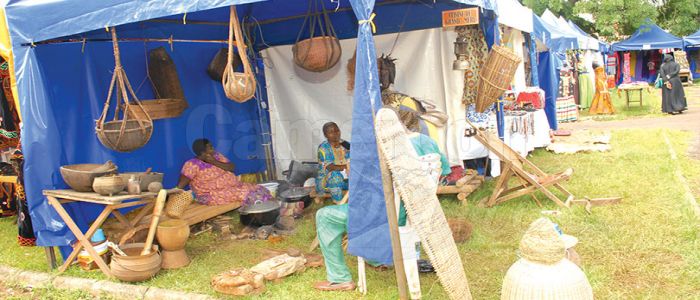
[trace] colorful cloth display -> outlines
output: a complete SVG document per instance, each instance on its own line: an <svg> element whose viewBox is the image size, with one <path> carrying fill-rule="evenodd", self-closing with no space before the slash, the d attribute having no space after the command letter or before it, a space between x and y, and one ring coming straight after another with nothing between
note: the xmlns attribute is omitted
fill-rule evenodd
<svg viewBox="0 0 700 300"><path fill-rule="evenodd" d="M589 112L593 114L611 114L616 113L611 99L610 93L607 89L607 78L603 67L598 67L595 71L596 87L595 96L592 102Z"/></svg>
<svg viewBox="0 0 700 300"><path fill-rule="evenodd" d="M628 83L632 81L631 72L631 70L630 53L624 53L623 57L623 83Z"/></svg>
<svg viewBox="0 0 700 300"><path fill-rule="evenodd" d="M521 106L525 104L531 104L536 109L540 109L544 107L545 94L543 90L537 87L529 87L519 93L518 93L516 102Z"/></svg>
<svg viewBox="0 0 700 300"><path fill-rule="evenodd" d="M562 122L570 122L578 120L578 109L573 97L574 96L566 96L557 98L556 103L557 120L561 123Z"/></svg>
<svg viewBox="0 0 700 300"><path fill-rule="evenodd" d="M579 78L578 76L579 89L578 87L579 95L579 104L581 109L588 109L590 106L593 98L594 90L590 76L583 62L580 62L578 66Z"/></svg>
<svg viewBox="0 0 700 300"><path fill-rule="evenodd" d="M21 246L35 246L36 242L36 238L34 234L32 222L30 217L26 195L24 188L24 160L20 144L17 149L10 159L18 177L15 187L15 192L17 204L17 214L18 236L18 244Z"/></svg>
<svg viewBox="0 0 700 300"><path fill-rule="evenodd" d="M465 79L464 91L462 100L464 104L468 104L475 103L477 94L477 87L479 79L479 70L485 63L486 59L488 56L488 48L482 32L479 26L465 26L467 41L467 54L468 67L465 71Z"/></svg>

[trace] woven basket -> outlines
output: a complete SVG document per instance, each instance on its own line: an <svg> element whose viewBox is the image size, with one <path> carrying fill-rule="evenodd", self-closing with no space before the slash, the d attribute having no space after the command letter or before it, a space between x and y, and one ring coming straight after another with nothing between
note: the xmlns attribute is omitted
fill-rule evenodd
<svg viewBox="0 0 700 300"><path fill-rule="evenodd" d="M168 197L167 202L165 208L166 213L169 217L178 219L181 218L184 212L187 208L193 201L193 196L191 191L187 191L185 192L173 194Z"/></svg>
<svg viewBox="0 0 700 300"><path fill-rule="evenodd" d="M256 91L257 83L243 43L243 35L241 31L240 24L237 15L235 6L230 6L229 35L228 43L227 62L223 73L221 82L225 92L226 97L239 103L245 102L254 97ZM243 73L235 72L233 66L235 62L234 57L234 38L235 36L236 49L243 65Z"/></svg>
<svg viewBox="0 0 700 300"><path fill-rule="evenodd" d="M341 55L341 47L337 38L330 36L319 36L299 41L292 48L295 64L304 69L313 72L322 72L330 69L337 64Z"/></svg>
<svg viewBox="0 0 700 300"><path fill-rule="evenodd" d="M585 274L573 263L566 259L561 260L555 264L549 265L541 264L529 261L526 259L520 259L510 267L504 279L501 294L501 300L528 300L532 299L547 300L593 300L593 295L592 288Z"/></svg>
<svg viewBox="0 0 700 300"><path fill-rule="evenodd" d="M448 225L452 231L453 237L456 243L461 243L466 241L470 239L472 232L473 227L471 223L466 220L462 219L448 219L447 221Z"/></svg>
<svg viewBox="0 0 700 300"><path fill-rule="evenodd" d="M491 50L485 64L479 72L480 79L477 88L476 107L476 111L482 113L500 97L501 97L504 91L508 89L514 77L517 68L521 60L513 51L505 47L495 45Z"/></svg>
<svg viewBox="0 0 700 300"><path fill-rule="evenodd" d="M144 110L152 120L160 119L173 118L180 116L188 107L188 103L183 99L156 99L152 100L140 100ZM135 119L147 119L143 111L132 108L129 111L129 117ZM135 106L135 104L127 104L131 107Z"/></svg>
<svg viewBox="0 0 700 300"><path fill-rule="evenodd" d="M112 121L104 123L101 128L96 128L97 137L102 144L109 148L119 152L129 152L142 147L149 141L153 131L152 121L148 120L140 120L144 124L139 123L139 119L133 119L129 120L124 120ZM124 124L124 131L121 130L122 124Z"/></svg>

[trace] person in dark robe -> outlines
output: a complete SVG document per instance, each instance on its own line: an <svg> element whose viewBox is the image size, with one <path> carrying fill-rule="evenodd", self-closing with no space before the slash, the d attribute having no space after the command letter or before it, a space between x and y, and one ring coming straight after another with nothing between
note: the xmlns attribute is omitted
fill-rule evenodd
<svg viewBox="0 0 700 300"><path fill-rule="evenodd" d="M673 115L681 113L685 110L687 110L687 103L682 84L679 77L680 66L669 53L664 56L664 61L660 68L660 75L663 82L662 91L662 111Z"/></svg>

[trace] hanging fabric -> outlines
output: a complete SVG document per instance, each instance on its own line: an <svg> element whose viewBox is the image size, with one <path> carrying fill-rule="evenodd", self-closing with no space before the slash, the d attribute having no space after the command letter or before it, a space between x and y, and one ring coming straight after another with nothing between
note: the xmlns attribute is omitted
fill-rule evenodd
<svg viewBox="0 0 700 300"><path fill-rule="evenodd" d="M246 53L239 21L236 12L235 6L230 6L230 11L229 34L228 44L227 63L222 78L222 83L226 96L230 99L239 103L245 102L254 97L256 90L256 80ZM233 48L234 36L236 44L237 51L243 65L244 73L238 73L234 71L234 64L235 64Z"/></svg>
<svg viewBox="0 0 700 300"><path fill-rule="evenodd" d="M309 0L309 6L306 17L299 32L295 43L292 49L295 64L304 69L313 72L322 72L328 70L337 64L341 56L342 52L340 44L322 0ZM300 40L307 24L309 27L309 39ZM320 31L320 35L315 36L317 26ZM321 11L317 11L320 5Z"/></svg>
<svg viewBox="0 0 700 300"><path fill-rule="evenodd" d="M468 63L464 75L464 80L465 82L462 102L466 105L476 102L477 94L477 87L479 80L479 71L486 61L488 54L488 48L483 33L479 27L480 26L463 26L457 28L458 32L463 31L462 35L466 37L468 53L467 58Z"/></svg>
<svg viewBox="0 0 700 300"><path fill-rule="evenodd" d="M99 140L104 146L119 152L129 152L144 146L149 141L153 131L153 123L151 118L136 96L124 70L121 63L119 49L116 35L116 31L113 26L111 30L115 63L115 67L108 94L102 113L97 122L95 130ZM112 97L113 90L116 95L116 100L113 121L104 122L107 117ZM123 108L122 119L119 119L120 111L120 102L123 102ZM130 102L129 98L130 94L132 98Z"/></svg>

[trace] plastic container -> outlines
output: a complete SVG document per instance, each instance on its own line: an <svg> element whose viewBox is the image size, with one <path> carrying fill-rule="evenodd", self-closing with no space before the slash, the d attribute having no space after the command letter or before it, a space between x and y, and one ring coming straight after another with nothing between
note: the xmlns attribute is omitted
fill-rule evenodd
<svg viewBox="0 0 700 300"><path fill-rule="evenodd" d="M418 236L412 228L408 226L399 227L399 232L404 263L404 266L408 283L409 293L411 299L421 299L421 291L418 266L417 261L420 256L420 240Z"/></svg>

